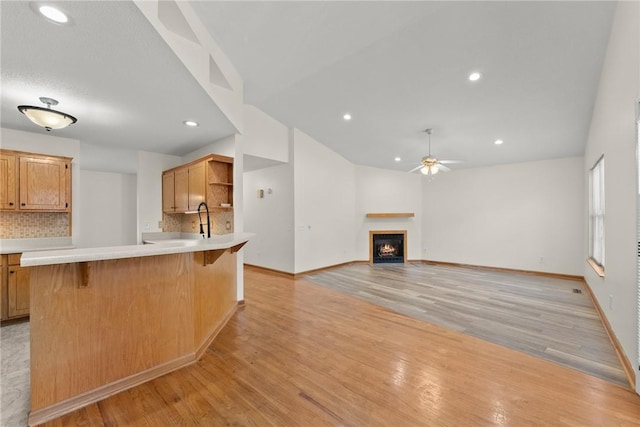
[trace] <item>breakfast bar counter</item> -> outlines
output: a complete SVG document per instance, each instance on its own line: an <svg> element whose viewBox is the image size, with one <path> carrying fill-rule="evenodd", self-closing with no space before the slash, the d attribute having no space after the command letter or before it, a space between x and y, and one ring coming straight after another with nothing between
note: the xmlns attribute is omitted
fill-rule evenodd
<svg viewBox="0 0 640 427"><path fill-rule="evenodd" d="M31 310L30 321L31 343L31 411L28 424L37 425L197 361L237 309L236 276L236 253L253 235L249 233L233 233L202 240L175 241L145 245L29 252L23 255L21 265L31 267Z"/></svg>
<svg viewBox="0 0 640 427"><path fill-rule="evenodd" d="M32 251L24 255L21 260L21 266L33 266L116 259L151 256L167 254L182 253L209 250L228 249L245 243L254 235L251 233L231 233L222 235L215 235L206 239L188 239L152 240L156 244L140 245L133 245L91 248L78 248L68 247L42 251Z"/></svg>

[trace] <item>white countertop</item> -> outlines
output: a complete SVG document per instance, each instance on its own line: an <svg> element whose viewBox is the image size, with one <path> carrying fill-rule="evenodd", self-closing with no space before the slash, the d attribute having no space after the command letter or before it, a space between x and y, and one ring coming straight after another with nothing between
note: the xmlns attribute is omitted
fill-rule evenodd
<svg viewBox="0 0 640 427"><path fill-rule="evenodd" d="M68 249L74 248L71 237L53 237L51 238L31 238L9 239L0 239L0 254L6 254L21 253L33 251Z"/></svg>
<svg viewBox="0 0 640 427"><path fill-rule="evenodd" d="M158 244L135 245L93 248L37 251L24 253L21 258L21 266L34 266L117 259L172 254L221 249L226 249L248 241L255 234L251 233L232 233L223 235L215 235L208 239L165 239L157 240Z"/></svg>

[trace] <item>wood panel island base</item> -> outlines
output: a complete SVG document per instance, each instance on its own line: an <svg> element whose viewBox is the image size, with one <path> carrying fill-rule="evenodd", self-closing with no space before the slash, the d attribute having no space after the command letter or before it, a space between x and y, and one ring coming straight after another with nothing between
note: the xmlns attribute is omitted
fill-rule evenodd
<svg viewBox="0 0 640 427"><path fill-rule="evenodd" d="M103 248L109 258L80 250L35 252L21 262L31 266L31 410L28 424L37 425L197 361L237 308L236 271L236 253L248 239L249 233L234 233L235 237L221 244L194 244L187 247L165 244L108 248ZM55 254L76 252L62 262ZM128 256L116 258L118 252L128 252ZM137 251L143 251L140 256L129 256Z"/></svg>

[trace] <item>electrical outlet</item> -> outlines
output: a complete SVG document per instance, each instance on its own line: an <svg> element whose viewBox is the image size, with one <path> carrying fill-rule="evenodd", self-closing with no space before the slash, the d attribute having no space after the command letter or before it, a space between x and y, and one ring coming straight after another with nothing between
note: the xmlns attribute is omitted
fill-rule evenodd
<svg viewBox="0 0 640 427"><path fill-rule="evenodd" d="M226 222L225 226L226 230L231 230L231 223L230 221L226 221Z"/></svg>
<svg viewBox="0 0 640 427"><path fill-rule="evenodd" d="M160 219L160 221L158 221L158 228L161 229L163 228L163 223Z"/></svg>
<svg viewBox="0 0 640 427"><path fill-rule="evenodd" d="M540 264L544 264L544 257L540 256L542 257L539 257L539 262Z"/></svg>
<svg viewBox="0 0 640 427"><path fill-rule="evenodd" d="M191 229L194 230L196 229L196 222L194 221L192 221L191 225Z"/></svg>
<svg viewBox="0 0 640 427"><path fill-rule="evenodd" d="M150 224L149 222L145 222L144 224L144 228L145 230L149 230L150 228Z"/></svg>

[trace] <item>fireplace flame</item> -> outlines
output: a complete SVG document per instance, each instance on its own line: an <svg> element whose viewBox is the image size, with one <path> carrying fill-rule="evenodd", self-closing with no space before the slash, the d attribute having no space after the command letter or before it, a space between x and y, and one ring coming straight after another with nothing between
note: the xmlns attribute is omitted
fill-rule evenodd
<svg viewBox="0 0 640 427"><path fill-rule="evenodd" d="M381 245L379 249L379 256L385 257L386 256L394 256L397 252L397 248L392 245L386 243L382 245Z"/></svg>

